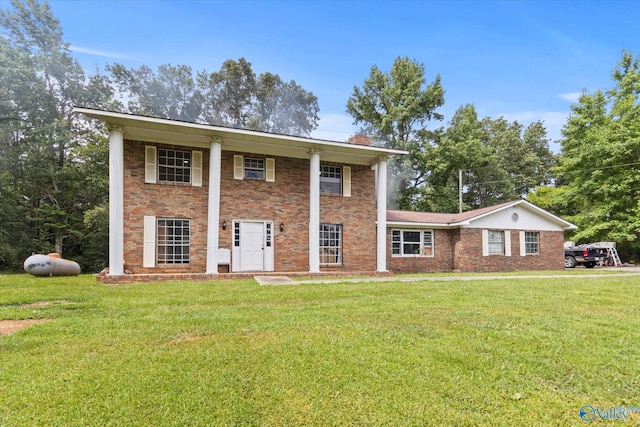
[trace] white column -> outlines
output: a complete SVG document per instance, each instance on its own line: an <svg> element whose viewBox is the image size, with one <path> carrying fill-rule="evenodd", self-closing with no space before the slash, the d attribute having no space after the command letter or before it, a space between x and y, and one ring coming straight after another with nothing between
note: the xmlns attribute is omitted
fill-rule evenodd
<svg viewBox="0 0 640 427"><path fill-rule="evenodd" d="M109 133L109 275L124 275L124 175L123 171L124 167L124 133L121 127L112 125L108 125Z"/></svg>
<svg viewBox="0 0 640 427"><path fill-rule="evenodd" d="M377 272L386 272L386 248L387 244L386 239L387 192L387 157L380 157L379 160L377 170L377 189L376 187L377 206Z"/></svg>
<svg viewBox="0 0 640 427"><path fill-rule="evenodd" d="M309 205L310 209L309 226L309 273L320 273L319 240L320 214L320 151L316 149L310 149L310 198Z"/></svg>
<svg viewBox="0 0 640 427"><path fill-rule="evenodd" d="M221 172L221 158L222 142L218 139L212 138L210 148L209 179L207 242L206 274L218 274L218 256L220 217L220 194Z"/></svg>

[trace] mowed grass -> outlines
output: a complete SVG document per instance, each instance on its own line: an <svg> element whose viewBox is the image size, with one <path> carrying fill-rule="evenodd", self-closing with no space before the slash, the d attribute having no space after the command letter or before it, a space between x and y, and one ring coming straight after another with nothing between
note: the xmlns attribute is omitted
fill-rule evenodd
<svg viewBox="0 0 640 427"><path fill-rule="evenodd" d="M110 286L98 285L90 275L70 278L36 278L24 275L0 276L0 319L44 318L53 320L0 338L0 425L5 426L166 426L258 425L269 426L538 425L583 425L578 413L583 404L597 407L640 406L640 277L552 278L457 281L435 281L325 284L289 286L259 286L253 281L180 282ZM640 414L633 414L627 422L640 424ZM23 306L48 301L49 305Z"/></svg>

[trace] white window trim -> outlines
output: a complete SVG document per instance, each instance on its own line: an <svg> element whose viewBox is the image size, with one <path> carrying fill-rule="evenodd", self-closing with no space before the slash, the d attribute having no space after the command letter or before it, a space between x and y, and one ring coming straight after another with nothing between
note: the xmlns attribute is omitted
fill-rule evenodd
<svg viewBox="0 0 640 427"><path fill-rule="evenodd" d="M320 195L328 195L339 196L343 195L344 189L343 187L344 183L344 171L342 166L335 165L329 164L320 164L320 185L321 189L323 181L336 184L336 178L323 177L322 174L324 168L333 168L340 171L339 185L338 186L340 192L332 192L320 191Z"/></svg>
<svg viewBox="0 0 640 427"><path fill-rule="evenodd" d="M540 254L540 232L536 231L520 231L519 235L520 241L520 255L523 256L539 256ZM537 242L538 248L538 252L536 253L527 253L526 248L526 233L532 233L537 234L538 238Z"/></svg>
<svg viewBox="0 0 640 427"><path fill-rule="evenodd" d="M435 257L435 229L391 229L391 249L392 257L414 257L431 258ZM420 254L403 254L403 244L404 243L403 236L403 232L420 232ZM400 232L400 238L401 236L400 245L401 254L393 254L393 235L394 231ZM431 233L431 255L424 254L425 249L424 240L424 233Z"/></svg>
<svg viewBox="0 0 640 427"><path fill-rule="evenodd" d="M155 264L165 266L185 266L191 264L191 255L190 253L192 248L191 243L191 220L187 218L167 218L164 217L160 218L155 218L155 245L154 250L156 251ZM187 247L189 251L188 258L188 262L160 262L158 259L160 251L158 251L159 246L169 247L184 246L186 245L180 245L174 242L173 244L161 245L158 235L158 230L160 221L178 221L187 222L189 229L189 235Z"/></svg>
<svg viewBox="0 0 640 427"><path fill-rule="evenodd" d="M157 146L145 146L145 183L155 184L160 182L157 177L158 175ZM197 186L202 186L203 162L203 152L201 151L191 150L191 183L184 182L179 184ZM181 150L185 152L190 150Z"/></svg>
<svg viewBox="0 0 640 427"><path fill-rule="evenodd" d="M484 229L482 231L482 256L505 256L509 257L512 256L511 239L511 235L509 230L498 230L494 229L490 230ZM489 231L496 232L502 232L503 238L503 253L489 253Z"/></svg>
<svg viewBox="0 0 640 427"><path fill-rule="evenodd" d="M337 248L339 251L339 262L331 262L327 263L322 261L323 257L319 256L320 261L320 265L327 266L339 266L343 264L343 260L344 232L344 228L342 224L322 223L321 222L320 227L327 225L338 226L339 232L339 246L331 246L325 247L320 243L323 239L320 233L322 232L318 229L319 245L319 251L321 251L325 248Z"/></svg>
<svg viewBox="0 0 640 427"><path fill-rule="evenodd" d="M234 180L245 180L244 161L244 155L234 155L233 168L233 176ZM264 160L265 171L265 175L264 179L251 179L256 181L275 182L275 158L267 157Z"/></svg>

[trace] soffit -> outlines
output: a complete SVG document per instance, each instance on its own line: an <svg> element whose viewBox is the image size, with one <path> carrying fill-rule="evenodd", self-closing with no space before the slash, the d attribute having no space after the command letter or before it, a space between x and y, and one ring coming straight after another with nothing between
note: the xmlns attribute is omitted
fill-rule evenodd
<svg viewBox="0 0 640 427"><path fill-rule="evenodd" d="M308 159L311 149L320 150L321 161L326 161L365 165L374 165L381 156L409 154L404 151L307 138L273 134L185 122L139 116L128 114L81 108L75 108L78 112L105 122L109 126L122 128L126 139L203 148L209 148L211 140L221 140L223 151L230 151Z"/></svg>

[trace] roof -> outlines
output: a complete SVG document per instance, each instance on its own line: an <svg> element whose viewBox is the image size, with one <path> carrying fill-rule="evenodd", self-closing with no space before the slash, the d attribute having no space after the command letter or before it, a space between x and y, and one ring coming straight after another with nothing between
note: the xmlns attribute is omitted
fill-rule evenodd
<svg viewBox="0 0 640 427"><path fill-rule="evenodd" d="M349 143L308 138L304 137L284 135L242 129L143 116L125 113L77 107L74 111L105 122L109 126L121 127L126 139L160 143L166 143L194 147L209 148L212 140L222 141L222 150L268 155L308 159L310 149L320 150L321 160L363 165L372 165L378 162L380 158L395 155L406 155L407 151L368 146Z"/></svg>
<svg viewBox="0 0 640 427"><path fill-rule="evenodd" d="M576 226L524 200L517 200L466 212L458 213L439 213L417 212L394 210L387 210L387 223L391 225L416 225L431 226L447 228L454 228L468 225L473 221L512 207L520 206L533 212L549 221L557 224L564 229L576 229Z"/></svg>

